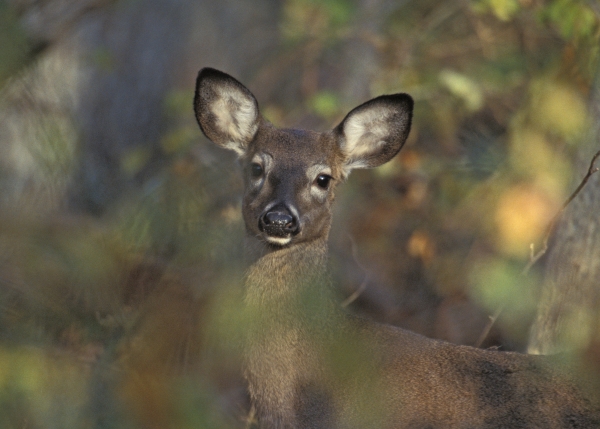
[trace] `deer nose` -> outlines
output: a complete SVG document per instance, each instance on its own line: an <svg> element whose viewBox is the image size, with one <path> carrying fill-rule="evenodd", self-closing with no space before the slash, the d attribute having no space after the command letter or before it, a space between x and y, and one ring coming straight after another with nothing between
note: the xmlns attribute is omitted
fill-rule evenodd
<svg viewBox="0 0 600 429"><path fill-rule="evenodd" d="M259 229L271 236L284 237L298 232L298 223L296 217L290 213L289 209L279 206L271 209L262 215L259 220Z"/></svg>

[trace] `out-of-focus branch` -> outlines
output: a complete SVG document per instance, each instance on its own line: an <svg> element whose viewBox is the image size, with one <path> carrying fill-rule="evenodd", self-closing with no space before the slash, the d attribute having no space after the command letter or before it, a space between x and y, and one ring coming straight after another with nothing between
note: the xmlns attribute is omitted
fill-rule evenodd
<svg viewBox="0 0 600 429"><path fill-rule="evenodd" d="M587 172L577 188L563 204L559 210L551 220L546 229L542 244L542 248L536 253L533 252L534 248L533 242L531 245L531 256L529 262L521 274L526 275L534 264L548 251L548 242L551 235L555 228L558 221L567 207L583 189L593 174L599 171L599 167L595 167L596 160L600 157L600 149L592 158Z"/></svg>
<svg viewBox="0 0 600 429"><path fill-rule="evenodd" d="M475 347L479 348L484 342L496 321L504 309L504 305L500 305L492 316L490 316L488 322L482 332L480 336L474 346Z"/></svg>

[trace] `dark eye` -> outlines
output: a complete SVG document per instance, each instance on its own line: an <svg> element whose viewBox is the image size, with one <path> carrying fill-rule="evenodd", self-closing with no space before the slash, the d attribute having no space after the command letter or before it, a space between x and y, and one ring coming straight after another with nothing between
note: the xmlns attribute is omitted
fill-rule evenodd
<svg viewBox="0 0 600 429"><path fill-rule="evenodd" d="M332 179L332 177L326 174L320 174L316 179L316 184L321 188L325 190L329 188L330 182Z"/></svg>
<svg viewBox="0 0 600 429"><path fill-rule="evenodd" d="M260 164L256 163L252 163L250 167L251 176L255 178L256 178L260 177L263 173L263 168Z"/></svg>

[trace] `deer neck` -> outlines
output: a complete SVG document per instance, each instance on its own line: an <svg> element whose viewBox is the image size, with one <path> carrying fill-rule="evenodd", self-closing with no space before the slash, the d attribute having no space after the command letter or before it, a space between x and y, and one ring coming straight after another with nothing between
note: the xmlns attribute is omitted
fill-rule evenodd
<svg viewBox="0 0 600 429"><path fill-rule="evenodd" d="M255 250L253 257L254 262L250 265L246 278L246 299L250 300L257 299L281 298L286 296L291 297L300 289L316 287L326 281L327 263L327 242L323 240L317 240L307 243L301 243L294 246L275 249L264 247Z"/></svg>
<svg viewBox="0 0 600 429"><path fill-rule="evenodd" d="M330 289L327 274L327 243L325 238L284 248L274 249L262 248L255 256L255 260L248 270L245 283L246 289L245 303L263 312L273 313L279 310L286 311L291 311L290 315L298 315L302 310L301 303L311 304L307 300L325 299L329 302Z"/></svg>
<svg viewBox="0 0 600 429"><path fill-rule="evenodd" d="M246 277L245 306L248 316L244 331L246 336L244 356L246 377L250 394L259 419L264 426L286 428L298 427L295 417L295 398L300 387L313 385L316 380L322 380L324 376L320 373L322 348L336 328L340 312L332 295L326 272L327 260L327 249L326 240L299 244L292 247L263 252L250 267Z"/></svg>

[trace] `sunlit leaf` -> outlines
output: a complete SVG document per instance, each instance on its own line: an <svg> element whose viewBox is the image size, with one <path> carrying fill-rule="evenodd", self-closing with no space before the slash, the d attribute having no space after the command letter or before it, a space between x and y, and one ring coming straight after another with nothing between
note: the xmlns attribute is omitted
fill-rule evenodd
<svg viewBox="0 0 600 429"><path fill-rule="evenodd" d="M490 11L499 19L503 21L509 21L520 11L520 5L518 0L475 0L472 6L475 11L480 12L485 12Z"/></svg>
<svg viewBox="0 0 600 429"><path fill-rule="evenodd" d="M462 100L469 111L474 111L478 110L482 107L484 99L482 90L478 84L468 76L451 70L446 69L441 71L439 75L439 78L442 84L454 95Z"/></svg>
<svg viewBox="0 0 600 429"><path fill-rule="evenodd" d="M551 143L541 131L526 127L515 127L511 136L510 161L515 173L532 181L549 195L560 196L565 190L571 170L568 161L562 152L554 149Z"/></svg>
<svg viewBox="0 0 600 429"><path fill-rule="evenodd" d="M562 36L568 39L577 38L590 37L599 24L599 20L598 16L591 8L587 2L576 0L553 0L541 13L549 18L553 24L557 26Z"/></svg>
<svg viewBox="0 0 600 429"><path fill-rule="evenodd" d="M314 95L308 102L309 107L317 114L326 118L329 118L337 114L339 109L339 101L338 97L335 93L327 91L321 91Z"/></svg>
<svg viewBox="0 0 600 429"><path fill-rule="evenodd" d="M534 121L543 129L556 133L563 138L570 139L582 134L586 131L585 127L588 123L586 105L579 91L568 85L545 79L535 83L532 88L532 116Z"/></svg>

